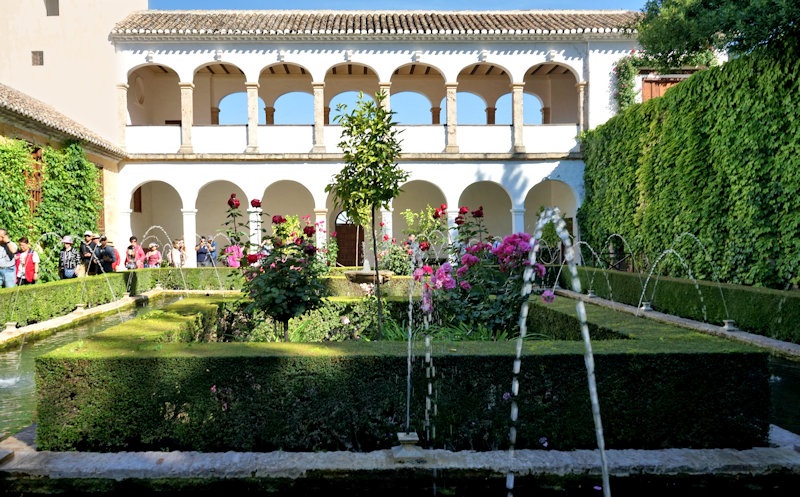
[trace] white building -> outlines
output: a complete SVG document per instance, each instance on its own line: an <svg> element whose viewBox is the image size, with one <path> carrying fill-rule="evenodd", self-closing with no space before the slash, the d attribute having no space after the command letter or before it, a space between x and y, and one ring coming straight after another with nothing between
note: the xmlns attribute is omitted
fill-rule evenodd
<svg viewBox="0 0 800 497"><path fill-rule="evenodd" d="M533 229L540 206L557 206L571 219L582 202L584 165L577 137L581 131L603 123L615 113L612 65L638 45L624 28L638 13L625 11L148 11L146 0L46 0L42 2L2 1L4 16L0 29L0 41L6 61L0 67L0 82L43 102L84 125L126 154L115 166L104 165L105 229L115 239L126 240L131 233L160 240L182 236L190 247L200 234L224 232L226 201L232 192L247 206L250 199L261 199L266 229L269 214L310 216L333 231L341 214L324 188L343 165L338 144L341 130L334 121L336 99L349 92L386 93L391 110L423 109L424 120L400 123L403 152L399 165L410 174L384 220L390 234L400 236L406 225L400 212L447 204L449 221L454 222L459 206L484 207L488 229L497 236ZM485 117L480 124L462 124L460 107L479 100ZM219 124L230 110L226 103L234 94L243 94L240 124ZM257 214L250 225L257 239Z"/></svg>

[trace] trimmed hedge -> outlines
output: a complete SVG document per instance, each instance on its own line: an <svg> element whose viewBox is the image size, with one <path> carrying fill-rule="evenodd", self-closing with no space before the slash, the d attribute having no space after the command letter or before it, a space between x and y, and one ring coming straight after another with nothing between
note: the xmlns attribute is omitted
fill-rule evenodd
<svg viewBox="0 0 800 497"><path fill-rule="evenodd" d="M396 446L396 434L405 430L407 346L404 342L268 343L166 343L160 338L190 324L207 307L184 298L178 308L168 308L145 320L130 321L36 359L38 409L37 447L41 450L115 451L126 450L271 451L366 451ZM753 347L592 306L588 313L597 330L609 329L627 338L593 341L597 383L607 448L744 448L767 445L769 409L768 354ZM510 422L512 370L515 342L438 342L434 340L432 355L436 373L431 380L432 410L425 411L428 386L422 344L413 343L411 429L419 434L423 446L456 450L494 450L507 448ZM567 450L597 446L587 387L583 343L578 340L526 340L521 369L516 448ZM564 298L548 306L532 305L529 326L531 334L545 326L575 328L574 303ZM422 424L426 414L431 415L435 433Z"/></svg>

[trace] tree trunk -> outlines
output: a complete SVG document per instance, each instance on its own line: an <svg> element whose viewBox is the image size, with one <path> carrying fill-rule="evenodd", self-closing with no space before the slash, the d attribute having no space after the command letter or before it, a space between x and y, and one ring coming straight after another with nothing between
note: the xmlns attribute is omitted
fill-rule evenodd
<svg viewBox="0 0 800 497"><path fill-rule="evenodd" d="M382 340L382 307L380 274L378 266L378 262L377 241L375 229L375 215L376 209L374 204L371 208L372 212L371 220L372 244L374 257L375 283L375 294L377 299L378 313L378 339Z"/></svg>
<svg viewBox="0 0 800 497"><path fill-rule="evenodd" d="M284 343L289 341L288 331L289 321L288 319L286 320L282 320L280 321L281 327L283 330L283 339Z"/></svg>

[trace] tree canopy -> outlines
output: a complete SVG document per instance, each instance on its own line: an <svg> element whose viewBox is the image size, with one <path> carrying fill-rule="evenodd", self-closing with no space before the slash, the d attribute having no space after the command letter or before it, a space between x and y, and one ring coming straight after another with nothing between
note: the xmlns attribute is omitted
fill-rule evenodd
<svg viewBox="0 0 800 497"><path fill-rule="evenodd" d="M644 50L665 67L682 67L691 56L710 49L725 51L733 55L745 54L760 46L771 45L776 41L800 35L800 3L796 0L648 0L643 10L644 15L637 23L638 39Z"/></svg>

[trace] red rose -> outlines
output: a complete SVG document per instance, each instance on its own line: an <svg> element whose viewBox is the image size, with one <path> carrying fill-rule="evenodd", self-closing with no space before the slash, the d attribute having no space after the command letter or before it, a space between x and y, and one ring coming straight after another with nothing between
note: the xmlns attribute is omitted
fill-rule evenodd
<svg viewBox="0 0 800 497"><path fill-rule="evenodd" d="M250 203L253 208L259 208L261 207L261 203L260 199L252 199Z"/></svg>
<svg viewBox="0 0 800 497"><path fill-rule="evenodd" d="M419 246L422 251L426 251L430 248L430 244L426 241L422 241Z"/></svg>
<svg viewBox="0 0 800 497"><path fill-rule="evenodd" d="M249 264L253 264L257 262L260 258L259 254L248 254L247 257L247 261Z"/></svg>
<svg viewBox="0 0 800 497"><path fill-rule="evenodd" d="M304 233L307 237L311 237L315 234L315 230L314 226L308 225L303 228Z"/></svg>
<svg viewBox="0 0 800 497"><path fill-rule="evenodd" d="M447 204L444 204L444 203L440 205L440 210L443 211L443 212L447 210Z"/></svg>
<svg viewBox="0 0 800 497"><path fill-rule="evenodd" d="M480 218L484 217L483 208L482 204L478 209L472 212L472 216L476 218Z"/></svg>
<svg viewBox="0 0 800 497"><path fill-rule="evenodd" d="M236 198L236 194L232 193L230 197L227 202L227 203L231 208L238 209L240 205L240 201Z"/></svg>
<svg viewBox="0 0 800 497"><path fill-rule="evenodd" d="M275 224L282 224L288 221L282 216L280 215L274 215L272 218L272 223Z"/></svg>
<svg viewBox="0 0 800 497"><path fill-rule="evenodd" d="M466 214L469 212L469 208L465 206L463 206L459 208L459 214L464 215L462 214Z"/></svg>
<svg viewBox="0 0 800 497"><path fill-rule="evenodd" d="M456 225L462 225L465 221L464 217L460 215L456 217L454 221Z"/></svg>

